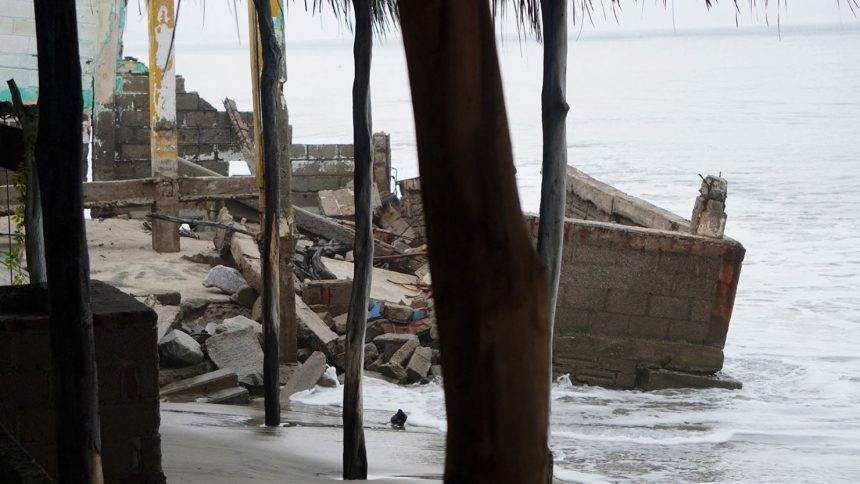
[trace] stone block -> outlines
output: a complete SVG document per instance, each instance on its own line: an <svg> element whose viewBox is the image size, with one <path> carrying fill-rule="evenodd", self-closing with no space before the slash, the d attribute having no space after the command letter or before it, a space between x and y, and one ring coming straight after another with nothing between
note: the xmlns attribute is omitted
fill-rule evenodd
<svg viewBox="0 0 860 484"><path fill-rule="evenodd" d="M383 351L387 345L392 345L398 348L406 343L406 342L414 340L417 347L418 340L417 336L410 334L401 334L387 333L374 337L373 342L381 352Z"/></svg>
<svg viewBox="0 0 860 484"><path fill-rule="evenodd" d="M418 381L426 377L431 367L432 353L432 349L428 347L419 347L414 350L407 367L407 372L408 376L411 381Z"/></svg>
<svg viewBox="0 0 860 484"><path fill-rule="evenodd" d="M629 336L636 337L654 339L665 339L668 335L670 320L655 317L643 316L633 316L630 321L629 328Z"/></svg>
<svg viewBox="0 0 860 484"><path fill-rule="evenodd" d="M367 368L372 362L376 361L379 357L379 353L377 348L375 344L371 343L367 343L364 348L365 368Z"/></svg>
<svg viewBox="0 0 860 484"><path fill-rule="evenodd" d="M210 337L206 342L206 348L209 357L216 366L221 369L228 368L235 372L241 384L248 386L263 386L263 352L258 339L253 329L249 328L241 330L225 332Z"/></svg>
<svg viewBox="0 0 860 484"><path fill-rule="evenodd" d="M171 330L162 338L158 344L158 352L161 360L164 365L170 367L185 367L198 364L203 360L204 354L199 344L189 335L181 331L175 330Z"/></svg>
<svg viewBox="0 0 860 484"><path fill-rule="evenodd" d="M172 397L184 395L203 395L213 393L219 390L227 388L232 388L238 385L238 379L236 373L228 369L222 369L174 382L162 387L160 393L162 397Z"/></svg>
<svg viewBox="0 0 860 484"><path fill-rule="evenodd" d="M401 366L406 366L414 351L420 346L417 338L406 340L388 359L388 363L395 363Z"/></svg>
<svg viewBox="0 0 860 484"><path fill-rule="evenodd" d="M391 321L405 323L412 321L414 310L411 306L390 303L386 303L384 310L384 317Z"/></svg>
<svg viewBox="0 0 860 484"><path fill-rule="evenodd" d="M330 329L326 323L314 312L308 306L300 297L296 296L296 315L298 327L298 340L301 345L308 346L324 353L328 356L334 356L336 343L338 335Z"/></svg>
<svg viewBox="0 0 860 484"><path fill-rule="evenodd" d="M645 391L649 391L680 388L719 388L733 390L742 389L742 383L727 376L721 375L706 375L673 371L662 369L646 369L641 370L638 382L639 388Z"/></svg>
<svg viewBox="0 0 860 484"><path fill-rule="evenodd" d="M708 336L709 327L707 323L703 323L687 321L671 321L668 330L667 339L674 341L678 341L698 344L702 344Z"/></svg>
<svg viewBox="0 0 860 484"><path fill-rule="evenodd" d="M610 290L607 297L606 310L612 313L620 313L634 315L645 315L648 311L648 304L649 298L648 294L642 292L619 290ZM647 290L647 288L642 288L642 290Z"/></svg>
<svg viewBox="0 0 860 484"><path fill-rule="evenodd" d="M246 388L239 386L235 387L216 391L207 395L203 398L196 400L200 403L222 404L241 405L247 404L250 400L250 396L249 392Z"/></svg>
<svg viewBox="0 0 860 484"><path fill-rule="evenodd" d="M234 294L243 286L247 285L242 273L238 269L220 265L212 268L207 274L202 283L204 287L213 287L218 289L225 294Z"/></svg>
<svg viewBox="0 0 860 484"><path fill-rule="evenodd" d="M326 356L321 352L315 350L305 362L293 371L280 393L280 398L282 402L288 402L290 396L298 392L308 390L314 387L320 379L326 370Z"/></svg>
<svg viewBox="0 0 860 484"><path fill-rule="evenodd" d="M714 303L710 300L692 299L690 302L690 320L697 322L708 322L710 319L712 310Z"/></svg>
<svg viewBox="0 0 860 484"><path fill-rule="evenodd" d="M594 312L590 317L591 333L596 334L614 336L625 336L628 332L630 316L624 314L620 314L600 312Z"/></svg>
<svg viewBox="0 0 860 484"><path fill-rule="evenodd" d="M379 370L383 375L388 377L397 382L404 383L408 378L407 370L403 368L400 364L389 362L382 365Z"/></svg>
<svg viewBox="0 0 860 484"><path fill-rule="evenodd" d="M652 295L650 298L649 315L654 317L680 320L687 319L689 312L689 306L688 299L679 297Z"/></svg>
<svg viewBox="0 0 860 484"><path fill-rule="evenodd" d="M230 300L245 307L252 308L258 296L257 292L247 284L243 285L231 295Z"/></svg>
<svg viewBox="0 0 860 484"><path fill-rule="evenodd" d="M120 118L120 122L122 126L131 127L144 127L148 128L150 120L148 112L136 111L126 111L121 113Z"/></svg>
<svg viewBox="0 0 860 484"><path fill-rule="evenodd" d="M334 330L337 334L341 335L346 334L347 330L347 326L348 314L344 312L344 314L337 316L333 318L334 326Z"/></svg>

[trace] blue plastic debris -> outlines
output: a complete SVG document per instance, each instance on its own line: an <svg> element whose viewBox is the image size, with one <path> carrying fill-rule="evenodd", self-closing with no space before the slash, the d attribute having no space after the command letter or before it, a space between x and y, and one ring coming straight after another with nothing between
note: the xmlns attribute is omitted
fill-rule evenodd
<svg viewBox="0 0 860 484"><path fill-rule="evenodd" d="M380 304L378 303L373 303L369 309L368 314L368 318L377 318L381 316L382 308Z"/></svg>

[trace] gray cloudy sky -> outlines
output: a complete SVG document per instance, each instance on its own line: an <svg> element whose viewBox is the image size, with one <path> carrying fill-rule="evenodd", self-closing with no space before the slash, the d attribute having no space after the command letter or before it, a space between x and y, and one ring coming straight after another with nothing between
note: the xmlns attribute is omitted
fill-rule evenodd
<svg viewBox="0 0 860 484"><path fill-rule="evenodd" d="M617 23L607 6L605 19L599 1L595 1L596 9L593 16L594 25L588 22L583 23L583 33L652 30L673 30L673 21L678 30L721 28L735 28L736 11L732 0L723 0L709 11L704 5L704 0L668 0L665 10L661 0L626 0ZM843 23L856 26L860 24L853 16L845 0L791 0L786 10L786 0L770 0L766 11L763 0L751 12L746 0L738 0L742 7L737 17L740 28L767 29L765 15L774 31L778 11L782 27L790 28L799 25ZM183 43L216 45L221 43L237 41L235 16L232 10L233 1L206 2L205 14L202 6L205 0L186 1L182 3L177 36ZM292 42L327 40L351 41L351 34L331 17L329 8L325 6L323 15L314 16L304 11L304 0L290 2L288 10L287 37ZM146 43L146 21L139 13L144 7L144 0L129 3L126 44L132 46ZM247 40L247 4L243 1L239 3L239 27L243 43ZM516 30L508 20L503 25L503 32L514 34Z"/></svg>

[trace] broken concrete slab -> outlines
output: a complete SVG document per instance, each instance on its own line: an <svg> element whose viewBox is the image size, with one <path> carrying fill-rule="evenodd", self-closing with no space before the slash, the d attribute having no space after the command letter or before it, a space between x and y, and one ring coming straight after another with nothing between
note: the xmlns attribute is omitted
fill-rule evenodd
<svg viewBox="0 0 860 484"><path fill-rule="evenodd" d="M249 386L263 386L263 352L253 328L246 329L224 332L211 337L206 342L206 347L209 357L216 366L221 369L228 368L236 373L241 384Z"/></svg>
<svg viewBox="0 0 860 484"><path fill-rule="evenodd" d="M354 219L355 215L355 194L353 190L348 188L344 188L336 190L320 190L318 193L318 198L320 213L327 217L343 219Z"/></svg>
<svg viewBox="0 0 860 484"><path fill-rule="evenodd" d="M384 317L392 321L397 322L406 323L412 320L414 309L410 306L392 303L386 303L384 310Z"/></svg>
<svg viewBox="0 0 860 484"><path fill-rule="evenodd" d="M379 357L379 353L377 348L375 344L371 343L366 343L364 349L364 363L366 368Z"/></svg>
<svg viewBox="0 0 860 484"><path fill-rule="evenodd" d="M204 397L195 400L199 403L223 404L240 405L247 404L250 400L250 392L245 388L237 385L236 387L219 390L213 393L208 394Z"/></svg>
<svg viewBox="0 0 860 484"><path fill-rule="evenodd" d="M236 269L220 265L212 268L203 280L203 286L209 288L215 287L225 294L232 294L239 290L242 286L246 284L245 280L240 272Z"/></svg>
<svg viewBox="0 0 860 484"><path fill-rule="evenodd" d="M372 282L370 294L371 299L399 304L407 303L423 293L418 287L419 282L417 276L373 267L372 274ZM354 274L354 266L352 262L338 260L330 258L323 258L325 265L338 279L352 279Z"/></svg>
<svg viewBox="0 0 860 484"><path fill-rule="evenodd" d="M328 356L334 356L336 348L335 347L338 335L330 329L322 319L298 296L295 297L296 309L296 316L298 327L298 337L300 344L304 343L305 346L309 346L324 353Z"/></svg>
<svg viewBox="0 0 860 484"><path fill-rule="evenodd" d="M223 389L232 388L238 385L238 379L236 373L228 369L222 369L175 382L167 385L161 388L160 393L161 397L176 397L185 396L204 395L213 393Z"/></svg>
<svg viewBox="0 0 860 484"><path fill-rule="evenodd" d="M430 369L430 376L436 378L441 378L442 376L442 366L440 365L432 365Z"/></svg>
<svg viewBox="0 0 860 484"><path fill-rule="evenodd" d="M410 381L419 381L427 376L431 366L432 353L432 349L428 347L419 347L414 350L407 367L407 373Z"/></svg>
<svg viewBox="0 0 860 484"><path fill-rule="evenodd" d="M308 390L314 387L320 379L327 368L326 361L326 355L319 351L316 351L301 365L293 371L289 379L280 392L280 398L282 402L288 402L290 396L298 392Z"/></svg>
<svg viewBox="0 0 860 484"><path fill-rule="evenodd" d="M337 334L341 335L346 334L347 330L347 326L348 314L346 313L339 316L333 317L334 326L334 330Z"/></svg>
<svg viewBox="0 0 860 484"><path fill-rule="evenodd" d="M407 342L414 340L417 345L418 341L418 337L412 334L405 334L387 333L374 337L373 342L381 352L384 351L385 347L389 345L397 346L398 348Z"/></svg>
<svg viewBox="0 0 860 484"><path fill-rule="evenodd" d="M234 260L245 281L261 295L263 291L260 252L257 243L253 238L246 234L234 233L231 240L230 250ZM230 294L239 288L237 287Z"/></svg>
<svg viewBox="0 0 860 484"><path fill-rule="evenodd" d="M392 354L388 360L389 363L395 363L401 366L405 367L413 353L418 348L419 344L418 339L410 339L402 345Z"/></svg>
<svg viewBox="0 0 860 484"><path fill-rule="evenodd" d="M397 382L402 383L407 381L408 377L407 371L402 365L395 363L389 362L382 365L379 370L384 376L388 377Z"/></svg>
<svg viewBox="0 0 860 484"><path fill-rule="evenodd" d="M209 360L205 360L196 365L184 368L161 368L159 371L159 387L167 385L171 383L207 373L216 370Z"/></svg>
<svg viewBox="0 0 860 484"><path fill-rule="evenodd" d="M230 300L238 304L251 309L258 297L258 293L253 288L246 284L241 287L234 293L230 296Z"/></svg>
<svg viewBox="0 0 860 484"><path fill-rule="evenodd" d="M177 306L163 306L159 304L151 308L157 313L157 341L160 341L170 330L175 329L179 319L180 308Z"/></svg>
<svg viewBox="0 0 860 484"><path fill-rule="evenodd" d="M189 335L181 331L175 330L170 330L161 340L158 345L158 349L160 361L167 367L186 367L200 363L204 357L203 352L199 344Z"/></svg>
<svg viewBox="0 0 860 484"><path fill-rule="evenodd" d="M232 331L237 331L251 328L257 335L262 335L263 329L261 324L247 317L239 315L234 317L223 320L221 323L215 324L214 328L216 334Z"/></svg>
<svg viewBox="0 0 860 484"><path fill-rule="evenodd" d="M734 390L742 388L742 383L727 376L723 375L709 375L689 373L660 369L648 369L646 368L639 371L638 386L641 390L648 391L681 388L696 388L700 389L711 388L717 388Z"/></svg>

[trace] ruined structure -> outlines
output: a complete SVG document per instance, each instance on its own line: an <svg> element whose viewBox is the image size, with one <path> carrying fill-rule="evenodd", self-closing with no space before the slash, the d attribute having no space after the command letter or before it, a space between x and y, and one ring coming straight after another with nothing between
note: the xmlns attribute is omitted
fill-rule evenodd
<svg viewBox="0 0 860 484"><path fill-rule="evenodd" d="M161 460L158 371L158 357L155 326L156 313L130 296L106 284L94 281L92 285L92 305L102 431L102 454L105 482L151 484L164 482ZM52 476L57 476L51 351L48 314L39 304L38 289L32 286L3 286L0 290L0 389L0 425ZM1 471L0 481L6 482Z"/></svg>
<svg viewBox="0 0 860 484"><path fill-rule="evenodd" d="M729 379L711 377L723 367L723 352L745 249L740 243L728 238L707 238L689 233L690 222L640 199L629 196L569 166L567 184L567 218L565 225L563 261L554 340L554 368L557 373L569 373L573 382L618 388L641 388L645 390L684 386L695 387L719 386L735 389L739 384ZM529 217L528 221L535 234L537 217Z"/></svg>

